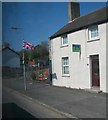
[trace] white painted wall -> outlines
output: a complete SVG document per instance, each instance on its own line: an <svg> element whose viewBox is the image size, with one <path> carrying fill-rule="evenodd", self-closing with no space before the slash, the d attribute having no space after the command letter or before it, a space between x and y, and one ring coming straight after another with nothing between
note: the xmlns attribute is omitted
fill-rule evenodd
<svg viewBox="0 0 108 120"><path fill-rule="evenodd" d="M61 47L61 37L53 38L55 39L51 40L51 44L52 68L52 73L56 73L57 77L57 79L53 79L53 85L60 86L70 87L73 88L90 89L91 87L90 67L90 65L89 56L92 55L99 54L100 73L100 90L103 90L101 91L106 92L106 24L102 24L100 25L99 26L99 31L100 39L96 41L88 42L87 43L88 37L88 30L86 29L81 30L70 34L68 34L68 39L69 45L66 47ZM69 67L70 75L67 77L62 76L62 57L69 57ZM81 44L81 56L80 58L79 52L72 52L72 44Z"/></svg>
<svg viewBox="0 0 108 120"><path fill-rule="evenodd" d="M87 72L87 63L86 54L85 37L85 30L80 30L82 31L78 31L71 34L69 34L69 46L71 49L72 44L80 44L81 46L81 57L79 52L71 52L70 50L70 55L69 53L70 59L70 71L71 87L74 88L80 88L84 89L85 88L89 88L89 82Z"/></svg>
<svg viewBox="0 0 108 120"><path fill-rule="evenodd" d="M10 50L8 49L6 49L2 51L2 64L3 66L16 67L20 67L20 59L19 55L18 55Z"/></svg>
<svg viewBox="0 0 108 120"><path fill-rule="evenodd" d="M90 42L87 42L87 57L89 58L90 55L94 55L99 54L99 59L100 73L100 90L104 91L105 93L106 91L106 24L102 24L98 26L99 28L99 40ZM89 66L89 75L90 77L90 64ZM91 80L91 79L89 76L90 82ZM87 37L88 39L88 36Z"/></svg>
<svg viewBox="0 0 108 120"><path fill-rule="evenodd" d="M79 31L68 35L69 45L68 47L61 47L61 38L59 37L52 40L53 49L52 52L53 56L52 54L52 66L53 64L52 71L54 74L55 72L57 76L57 80L55 79L53 80L53 84L59 86L63 86L75 88L87 88L89 87L89 83L87 79L89 78L86 76L85 77L85 72L87 75L87 67L86 63L87 61L85 57L86 52L85 51L85 30L81 30L83 31ZM62 77L62 57L69 57L69 66L70 76L66 77ZM76 52L72 52L72 44L81 44L81 59L78 51L76 54ZM86 71L84 72L81 71Z"/></svg>

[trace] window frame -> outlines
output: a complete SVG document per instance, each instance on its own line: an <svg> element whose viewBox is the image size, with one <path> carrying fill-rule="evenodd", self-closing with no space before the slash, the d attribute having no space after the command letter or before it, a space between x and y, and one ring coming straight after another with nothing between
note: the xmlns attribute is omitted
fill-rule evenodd
<svg viewBox="0 0 108 120"><path fill-rule="evenodd" d="M65 76L69 76L69 57L62 57L62 75ZM68 59L68 64L64 64L64 59L68 58L66 59ZM68 73L65 73L65 71L64 67L68 67Z"/></svg>
<svg viewBox="0 0 108 120"><path fill-rule="evenodd" d="M98 25L94 25L88 28L88 41L97 40L99 39L99 31ZM93 29L96 29L97 31L97 33L94 32L94 34L98 34L97 36L93 37L92 36L93 33L92 32Z"/></svg>
<svg viewBox="0 0 108 120"><path fill-rule="evenodd" d="M68 46L68 37L66 33L65 35L62 35L61 38L61 46ZM66 44L65 42L64 44L64 38L66 38L67 40Z"/></svg>

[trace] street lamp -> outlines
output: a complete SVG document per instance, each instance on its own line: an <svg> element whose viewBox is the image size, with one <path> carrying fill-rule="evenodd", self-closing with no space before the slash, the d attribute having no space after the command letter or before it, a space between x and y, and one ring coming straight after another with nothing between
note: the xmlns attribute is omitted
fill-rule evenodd
<svg viewBox="0 0 108 120"><path fill-rule="evenodd" d="M23 69L24 81L24 89L26 90L27 89L26 80L25 68L25 64L24 57L25 59L24 54L24 47L23 50ZM24 41L24 37L23 28L13 27L10 28L13 30L22 30L22 33L23 39Z"/></svg>

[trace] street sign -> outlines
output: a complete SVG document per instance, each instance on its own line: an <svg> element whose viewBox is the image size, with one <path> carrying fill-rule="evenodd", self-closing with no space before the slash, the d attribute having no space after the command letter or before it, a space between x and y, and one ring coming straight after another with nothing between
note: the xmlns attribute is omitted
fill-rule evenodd
<svg viewBox="0 0 108 120"><path fill-rule="evenodd" d="M81 45L76 44L72 44L72 51L75 52L80 52L81 50Z"/></svg>

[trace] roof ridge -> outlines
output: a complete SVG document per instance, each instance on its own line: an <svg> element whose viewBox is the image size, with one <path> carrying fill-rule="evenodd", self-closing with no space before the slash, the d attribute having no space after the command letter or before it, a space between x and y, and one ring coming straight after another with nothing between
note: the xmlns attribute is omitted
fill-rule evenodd
<svg viewBox="0 0 108 120"><path fill-rule="evenodd" d="M12 51L18 55L19 55L19 53L7 46L7 47L2 48L2 51L6 49L8 49Z"/></svg>
<svg viewBox="0 0 108 120"><path fill-rule="evenodd" d="M107 19L108 16L106 16L106 11L108 7L106 4L106 6L98 9L94 11L89 13L82 16L80 16L74 19L73 21L69 22L66 24L51 36L49 38L51 39L59 36L63 34L69 33L69 32L78 30L84 27L92 24L96 24L96 23L100 24L108 20Z"/></svg>
<svg viewBox="0 0 108 120"><path fill-rule="evenodd" d="M98 9L96 9L96 10L86 14L78 17L73 20L72 22L77 19L84 17L88 15L93 14L98 11L102 11L100 10L107 8L108 6L104 6L106 7L102 7Z"/></svg>

